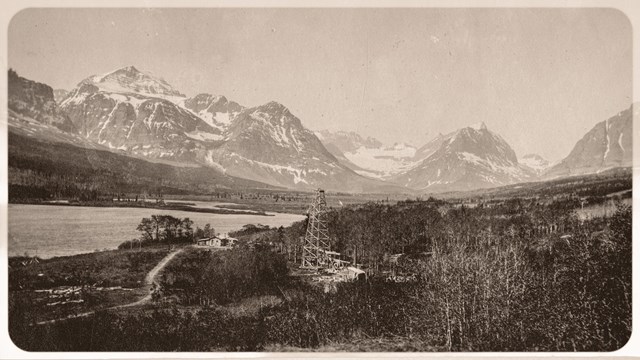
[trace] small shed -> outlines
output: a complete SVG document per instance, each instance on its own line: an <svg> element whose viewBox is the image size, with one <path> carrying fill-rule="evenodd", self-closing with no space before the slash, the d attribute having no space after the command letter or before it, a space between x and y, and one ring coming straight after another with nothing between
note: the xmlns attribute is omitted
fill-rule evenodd
<svg viewBox="0 0 640 360"><path fill-rule="evenodd" d="M211 246L212 240L211 238L201 238L203 239L198 239L196 242L198 246Z"/></svg>
<svg viewBox="0 0 640 360"><path fill-rule="evenodd" d="M199 246L224 247L231 247L236 244L238 240L234 238L228 237L225 233L224 235L220 235L207 238L203 238L196 241L196 244Z"/></svg>
<svg viewBox="0 0 640 360"><path fill-rule="evenodd" d="M212 238L204 238L197 240L197 245L202 246L210 246L217 247L221 246L221 242L219 238L215 237L210 237Z"/></svg>

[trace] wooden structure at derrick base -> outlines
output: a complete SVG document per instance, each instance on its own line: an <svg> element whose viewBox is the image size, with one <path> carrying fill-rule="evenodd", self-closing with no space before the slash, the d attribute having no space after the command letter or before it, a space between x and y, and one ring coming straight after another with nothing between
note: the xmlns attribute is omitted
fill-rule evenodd
<svg viewBox="0 0 640 360"><path fill-rule="evenodd" d="M330 250L330 246L327 221L327 209L324 189L316 189L315 197L308 211L308 222L303 245L302 268L313 268L326 267L330 265L330 260L327 254Z"/></svg>

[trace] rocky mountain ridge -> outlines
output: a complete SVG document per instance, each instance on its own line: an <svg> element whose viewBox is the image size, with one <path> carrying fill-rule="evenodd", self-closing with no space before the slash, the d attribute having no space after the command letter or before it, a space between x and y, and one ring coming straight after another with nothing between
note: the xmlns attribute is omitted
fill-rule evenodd
<svg viewBox="0 0 640 360"><path fill-rule="evenodd" d="M220 95L200 94L188 98L161 78L129 66L101 75L95 75L84 79L70 92L54 91L46 85L21 78L9 71L10 129L23 135L70 143L77 146L109 149L126 155L156 161L164 161L191 166L208 166L224 174L285 188L308 190L320 187L331 190L353 192L433 192L467 190L492 187L539 179L602 171L607 168L631 165L631 108L598 124L580 141L566 159L550 167L549 162L535 154L528 154L519 159L506 141L481 123L437 136L419 148L406 144L385 145L376 139L351 132L310 131L286 106L274 101L259 106L245 107Z"/></svg>
<svg viewBox="0 0 640 360"><path fill-rule="evenodd" d="M561 161L544 172L544 178L552 178L593 173L601 172L605 170L617 167L626 167L632 165L633 141L633 118L640 116L640 107L635 104L604 121L598 123L578 141L568 156Z"/></svg>
<svg viewBox="0 0 640 360"><path fill-rule="evenodd" d="M430 192L467 190L500 186L533 179L535 174L528 168L520 164L513 149L509 146L503 138L491 131L483 123L476 126L463 128L444 136L439 136L431 142L431 150L423 154L430 154L417 165L408 171L393 178L390 180L408 187Z"/></svg>
<svg viewBox="0 0 640 360"><path fill-rule="evenodd" d="M260 106L247 108L222 96L201 94L188 98L163 80L130 66L104 75L94 75L80 82L61 103L60 107L69 117L82 136L106 147L139 157L206 165L228 174L277 186L299 189L323 188L350 191L376 191L380 189L401 188L361 176L339 162L323 145L314 134L303 126L301 121L283 105L273 101Z"/></svg>

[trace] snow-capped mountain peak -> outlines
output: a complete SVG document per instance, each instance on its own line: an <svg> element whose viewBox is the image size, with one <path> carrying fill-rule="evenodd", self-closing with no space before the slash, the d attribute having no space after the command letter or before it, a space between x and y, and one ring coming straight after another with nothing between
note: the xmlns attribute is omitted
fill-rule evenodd
<svg viewBox="0 0 640 360"><path fill-rule="evenodd" d="M281 186L300 188L315 188L321 185L326 188L359 187L365 184L377 184L372 180L361 177L339 162L323 145L313 132L305 128L299 119L285 106L273 101L262 105L242 110L228 128L224 142L221 146L210 150L206 158L209 165L224 168L228 174L249 179L259 178L261 182Z"/></svg>
<svg viewBox="0 0 640 360"><path fill-rule="evenodd" d="M470 126L469 127L475 130L479 130L477 131L484 130L488 130L486 124L484 122L480 122L475 124L474 124Z"/></svg>
<svg viewBox="0 0 640 360"><path fill-rule="evenodd" d="M391 179L397 183L408 187L430 191L457 190L499 186L529 179L533 176L533 171L519 164L514 151L500 135L488 130L484 122L471 126L465 127L445 135L439 135L419 149L416 154L416 165Z"/></svg>
<svg viewBox="0 0 640 360"><path fill-rule="evenodd" d="M269 102L258 107L259 108L267 112L278 113L287 113L289 112L288 108L284 105L276 101L269 101Z"/></svg>
<svg viewBox="0 0 640 360"><path fill-rule="evenodd" d="M303 127L300 121L297 117L292 115L288 108L282 104L275 101L271 101L267 103L253 108L250 117L255 120L269 122L271 126L282 127L292 127L302 129Z"/></svg>
<svg viewBox="0 0 640 360"><path fill-rule="evenodd" d="M468 152L485 159L491 157L499 158L501 162L511 165L518 165L517 156L513 150L501 136L489 130L481 123L477 128L469 126L458 130L445 137L442 142L444 148L451 152Z"/></svg>
<svg viewBox="0 0 640 360"><path fill-rule="evenodd" d="M90 76L79 83L60 104L60 108L67 114L80 133L88 139L109 148L125 151L136 156L177 160L191 162L196 161L199 149L221 140L223 130L202 118L184 106L186 98L163 79L146 72L141 71L133 66L127 66L102 75Z"/></svg>
<svg viewBox="0 0 640 360"><path fill-rule="evenodd" d="M183 98L186 96L174 88L161 77L157 77L149 72L144 72L139 70L133 66L128 66L100 75L93 75L83 80L79 85L84 84L90 84L95 86L102 91L120 93L135 93L147 96L162 97L172 97Z"/></svg>

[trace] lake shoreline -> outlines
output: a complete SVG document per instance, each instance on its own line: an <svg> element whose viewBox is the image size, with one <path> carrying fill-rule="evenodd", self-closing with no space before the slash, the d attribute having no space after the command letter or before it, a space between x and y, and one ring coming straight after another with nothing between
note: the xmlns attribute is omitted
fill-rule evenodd
<svg viewBox="0 0 640 360"><path fill-rule="evenodd" d="M57 256L78 254L117 248L121 243L140 237L140 232L136 229L142 219L157 215L168 215L178 218L188 218L194 222L193 228L202 228L209 223L218 233L223 234L238 230L248 224L260 224L272 227L287 226L294 222L304 220L304 216L296 214L274 213L267 212L266 216L248 211L244 213L219 211L217 203L194 202L197 208L205 211L194 211L181 207L137 207L77 206L64 204L8 204L9 233L8 256L26 255L32 257L49 258Z"/></svg>
<svg viewBox="0 0 640 360"><path fill-rule="evenodd" d="M138 208L181 211L200 213L240 215L275 216L260 210L226 209L222 207L216 208L204 208L191 206L189 203L166 203L164 204L126 201L80 202L35 202L13 201L8 204L23 205L38 205L59 206L82 207L109 208Z"/></svg>

